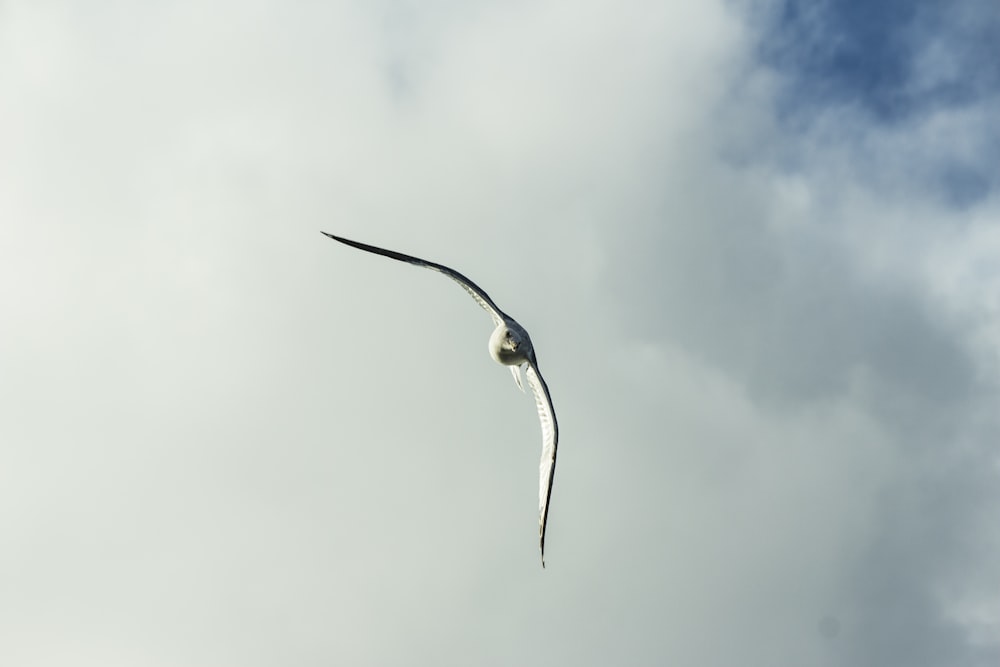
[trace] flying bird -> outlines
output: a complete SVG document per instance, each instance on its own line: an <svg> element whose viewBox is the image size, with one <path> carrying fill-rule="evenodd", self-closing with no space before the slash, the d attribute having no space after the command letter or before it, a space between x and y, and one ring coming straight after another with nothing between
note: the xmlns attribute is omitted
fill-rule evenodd
<svg viewBox="0 0 1000 667"><path fill-rule="evenodd" d="M495 361L510 368L517 386L524 391L520 373L522 366L535 400L542 430L542 451L540 465L539 500L539 539L542 567L545 568L544 553L546 528L555 467L558 438L558 425L548 388L539 371L534 347L526 330L512 318L501 310L483 289L462 274L446 266L408 255L343 238L326 232L321 233L336 241L358 249L439 272L457 282L492 317L495 327L488 344L490 354Z"/></svg>

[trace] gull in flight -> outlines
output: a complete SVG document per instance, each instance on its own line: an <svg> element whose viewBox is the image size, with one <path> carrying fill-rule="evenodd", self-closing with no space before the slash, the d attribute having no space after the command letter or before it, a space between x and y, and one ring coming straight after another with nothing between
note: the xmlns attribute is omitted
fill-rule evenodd
<svg viewBox="0 0 1000 667"><path fill-rule="evenodd" d="M490 314L496 327L489 339L489 352L495 361L510 368L517 386L524 392L520 372L522 366L535 399L541 425L542 437L542 452L540 466L539 505L539 536L542 566L545 567L544 556L545 534L555 466L558 437L558 426L548 388L538 369L538 363L531 340L526 330L497 306L484 290L459 272L440 264L322 232L326 236L336 241L358 249L439 272L455 281L472 296L478 304Z"/></svg>

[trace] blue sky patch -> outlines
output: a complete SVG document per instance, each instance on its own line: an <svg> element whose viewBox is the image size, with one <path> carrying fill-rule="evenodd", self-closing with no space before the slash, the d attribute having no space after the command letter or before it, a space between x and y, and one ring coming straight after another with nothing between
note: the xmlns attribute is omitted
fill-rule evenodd
<svg viewBox="0 0 1000 667"><path fill-rule="evenodd" d="M958 0L945 5L934 0L785 0L761 39L762 62L789 78L790 84L779 107L783 116L807 113L814 107L839 103L859 107L880 122L895 122L937 108L969 104L1000 88L1000 63L995 46L1000 43L1000 6L993 0Z"/></svg>

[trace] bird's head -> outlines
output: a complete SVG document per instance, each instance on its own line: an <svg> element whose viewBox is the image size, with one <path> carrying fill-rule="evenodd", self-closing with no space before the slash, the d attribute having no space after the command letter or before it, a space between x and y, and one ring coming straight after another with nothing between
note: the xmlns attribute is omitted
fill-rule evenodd
<svg viewBox="0 0 1000 667"><path fill-rule="evenodd" d="M527 360L527 354L530 349L530 341L523 332L502 323L493 332L489 341L489 351L494 360L503 365L517 365Z"/></svg>

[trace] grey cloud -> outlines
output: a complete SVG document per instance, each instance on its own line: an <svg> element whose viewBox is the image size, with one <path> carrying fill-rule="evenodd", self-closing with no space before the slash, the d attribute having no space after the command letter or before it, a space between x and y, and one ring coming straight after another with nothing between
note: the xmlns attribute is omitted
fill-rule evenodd
<svg viewBox="0 0 1000 667"><path fill-rule="evenodd" d="M992 427L981 428L994 396L995 379L985 380L963 333L963 321L926 296L927 282L920 272L920 246L899 237L900 253L915 252L908 272L873 270L854 233L855 225L879 235L881 208L900 204L874 196L870 207L851 211L871 218L845 221L841 214L851 206L811 207L794 216L759 199L760 161L751 169L721 165L690 169L700 159L694 151L711 151L711 140L681 147L691 152L656 179L664 187L628 238L610 234L611 264L621 267L609 287L627 334L654 345L678 345L738 381L762 412L785 415L811 413L818 406L845 401L877 421L886 444L899 456L869 507L876 517L869 541L855 545L859 553L834 565L843 629L836 643L842 664L988 664L996 650L970 645L966 629L947 614L950 605L976 591L976 580L993 568L968 556L989 550L994 538L988 523L997 502ZM809 135L791 150L798 152L799 174L814 173L812 202L822 202L831 189L840 187L847 198L867 186L849 178L828 183L825 143L811 144ZM895 191L934 204L921 189L919 177L902 181ZM870 466L875 452L852 448L852 466ZM962 223L958 211L940 217L936 234ZM783 179L785 167L775 167L768 178Z"/></svg>

